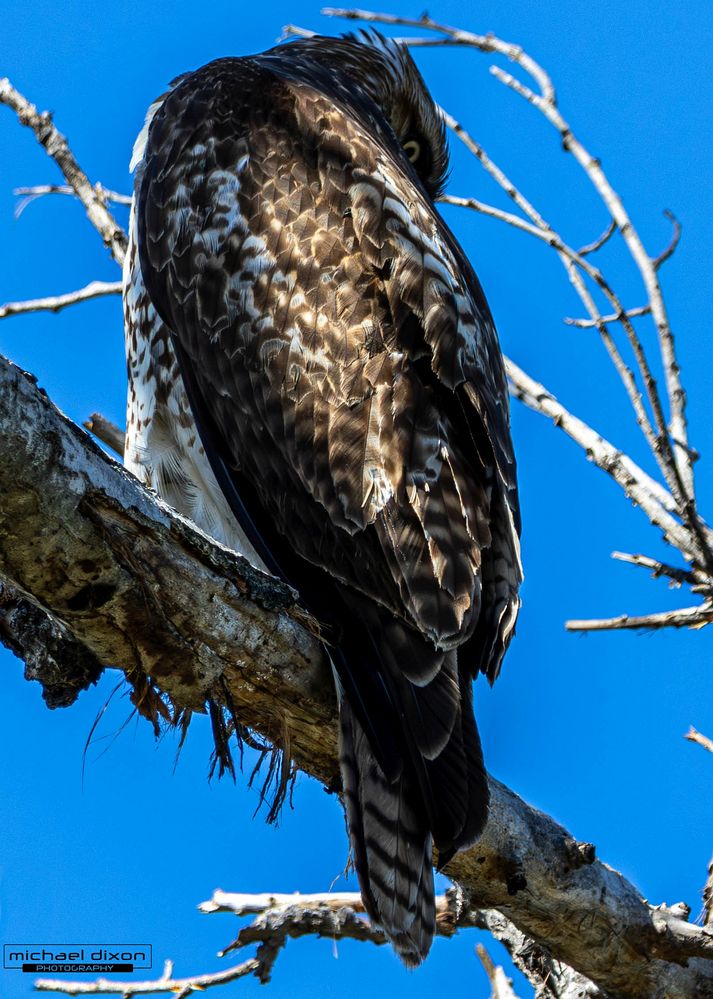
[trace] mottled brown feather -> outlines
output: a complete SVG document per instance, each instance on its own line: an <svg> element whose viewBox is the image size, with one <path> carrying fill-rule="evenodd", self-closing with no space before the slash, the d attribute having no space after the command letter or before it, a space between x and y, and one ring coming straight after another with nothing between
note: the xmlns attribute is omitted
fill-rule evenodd
<svg viewBox="0 0 713 999"><path fill-rule="evenodd" d="M222 489L254 546L300 588L305 602L334 629L332 655L342 700L341 757L352 842L365 902L407 964L423 959L433 937L432 835L442 860L473 841L486 822L488 791L471 701L471 677L481 670L494 680L514 629L521 578L517 495L504 368L492 320L477 278L433 204L447 167L442 123L407 51L372 34L361 39L307 39L252 58L219 60L181 79L153 115L138 182L137 221L141 277L159 322L144 322L147 338L168 328L205 449ZM414 167L400 145L416 132L429 155Z"/></svg>

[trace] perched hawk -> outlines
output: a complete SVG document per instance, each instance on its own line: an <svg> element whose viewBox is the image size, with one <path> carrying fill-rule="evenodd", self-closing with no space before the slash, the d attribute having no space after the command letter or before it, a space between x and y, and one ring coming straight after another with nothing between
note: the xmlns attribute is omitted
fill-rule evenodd
<svg viewBox="0 0 713 999"><path fill-rule="evenodd" d="M518 504L503 363L492 319L477 278L434 205L448 167L444 129L431 97L405 47L374 34L300 40L253 57L221 59L182 77L151 107L135 150L136 184L125 276L125 303L129 382L127 466L204 529L296 586L306 606L329 628L341 719L340 761L352 849L366 910L382 926L405 964L416 965L427 955L434 931L432 840L441 866L480 835L487 817L488 787L472 706L472 679L480 670L493 682L514 629L521 577Z"/></svg>

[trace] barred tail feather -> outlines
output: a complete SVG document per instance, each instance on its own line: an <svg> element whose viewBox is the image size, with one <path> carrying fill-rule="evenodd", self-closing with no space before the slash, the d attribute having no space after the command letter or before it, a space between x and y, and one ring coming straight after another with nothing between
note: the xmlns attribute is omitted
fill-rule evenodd
<svg viewBox="0 0 713 999"><path fill-rule="evenodd" d="M346 810L355 865L366 910L372 920L381 926L401 959L408 966L418 966L429 952L435 930L435 912L431 836L429 825L406 770L392 783L386 779L347 700L343 699L340 706L340 758Z"/></svg>

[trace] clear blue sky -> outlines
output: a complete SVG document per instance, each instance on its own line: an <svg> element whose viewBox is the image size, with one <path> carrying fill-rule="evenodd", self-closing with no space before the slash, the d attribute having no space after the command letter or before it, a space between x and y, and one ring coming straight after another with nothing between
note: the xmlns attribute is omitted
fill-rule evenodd
<svg viewBox="0 0 713 999"><path fill-rule="evenodd" d="M613 484L546 422L515 404L513 416L523 504L526 583L519 632L495 689L477 684L476 707L489 769L530 802L555 816L576 836L596 843L599 856L626 874L652 902L686 900L696 913L713 841L713 759L681 738L690 723L713 735L713 632L575 637L562 630L565 618L667 609L683 599L640 571L610 561L611 549L664 554L659 540ZM175 739L169 735L156 746L147 724L133 722L111 743L131 707L121 690L101 721L82 782L82 749L95 716L117 682L112 673L68 711L46 711L37 686L23 682L21 664L2 650L0 672L4 708L0 730L0 942L51 942L95 939L153 943L157 968L170 956L179 975L220 968L215 953L238 929L229 917L200 917L194 907L216 887L244 891L327 890L345 865L347 843L338 802L303 776L277 830L252 815L258 800L244 780L207 783L209 726L197 720L174 774ZM685 226L682 246L663 274L688 392L692 443L702 451L697 480L703 513L713 518L710 368L713 223L711 207L713 6L692 0L666 5L575 0L464 3L436 0L431 16L522 43L553 72L564 112L617 184L649 248L656 253L670 237L661 209L672 208ZM319 17L317 4L90 3L71 0L60 9L53 3L4 4L1 69L34 103L52 110L91 179L128 191L127 161L146 106L173 76L219 56L263 50L274 42L286 20L334 34L342 25ZM448 217L481 275L507 353L605 434L645 461L622 393L592 332L567 330L560 318L579 309L552 252L495 222L449 211ZM482 55L443 50L418 52L418 60L437 99L460 117L574 245L593 239L606 226L606 214L542 120L488 74L489 59ZM57 293L118 273L78 205L67 199L44 199L13 221L13 187L58 180L57 170L8 110L0 108L0 302ZM78 422L97 409L121 423L125 389L120 303L112 299L80 306L57 316L20 317L0 323L0 350L36 374L55 402ZM335 961L330 941L294 941L277 963L271 995L297 997L407 994L414 999L461 986L474 996L487 995L487 983L473 952L475 934L437 944L423 969L408 975L389 951L342 943ZM449 190L504 203L488 179L458 151ZM18 973L3 973L0 992L7 999L28 995L32 982ZM639 305L643 292L628 270L619 285L629 305ZM257 995L252 979L226 988L223 995ZM391 10L418 15L421 6L397 2ZM623 273L623 255L613 251L608 261Z"/></svg>

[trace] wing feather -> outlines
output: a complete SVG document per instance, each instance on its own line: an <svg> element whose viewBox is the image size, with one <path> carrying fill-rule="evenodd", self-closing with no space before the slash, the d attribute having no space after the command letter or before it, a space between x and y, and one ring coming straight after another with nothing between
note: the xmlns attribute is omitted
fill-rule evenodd
<svg viewBox="0 0 713 999"><path fill-rule="evenodd" d="M520 583L519 519L504 370L492 319L475 275L409 164L389 126L361 88L339 86L314 63L271 55L216 61L179 83L157 110L149 130L137 209L141 270L151 301L171 333L204 444L228 498L263 558L299 588L307 604L338 631L333 663L345 698L342 714L342 765L348 814L367 910L383 923L405 960L415 963L426 953L434 929L430 833L444 862L481 832L487 813L488 791L470 693L471 676L480 669L493 680L513 631Z"/></svg>

